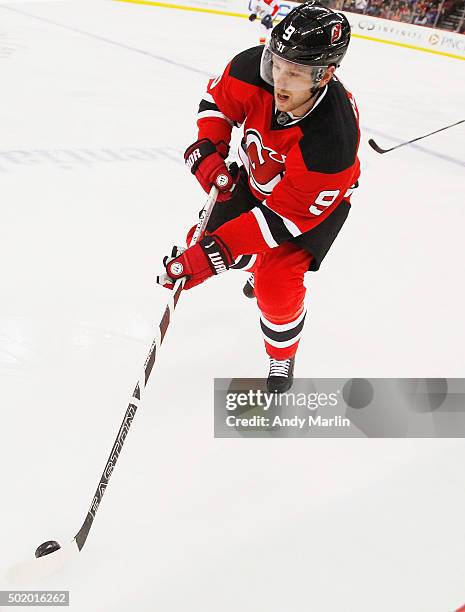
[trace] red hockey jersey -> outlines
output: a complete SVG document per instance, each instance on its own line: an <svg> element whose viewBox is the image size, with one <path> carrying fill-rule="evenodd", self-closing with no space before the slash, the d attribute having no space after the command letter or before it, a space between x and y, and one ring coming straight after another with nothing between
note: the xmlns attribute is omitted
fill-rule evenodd
<svg viewBox="0 0 465 612"><path fill-rule="evenodd" d="M260 78L260 62L263 46L258 46L240 53L227 66L222 76L209 82L206 94L200 104L198 118L199 138L207 138L216 143L222 141L229 144L233 126L243 126L244 134L239 151L240 158L248 173L250 190L261 202L250 211L222 225L215 232L229 247L234 258L240 255L262 252L316 228L336 209L343 199L350 203L350 197L361 170L357 155L360 137L357 108L353 97L335 76L325 87L310 112L304 117L280 126L274 103L273 88Z"/></svg>

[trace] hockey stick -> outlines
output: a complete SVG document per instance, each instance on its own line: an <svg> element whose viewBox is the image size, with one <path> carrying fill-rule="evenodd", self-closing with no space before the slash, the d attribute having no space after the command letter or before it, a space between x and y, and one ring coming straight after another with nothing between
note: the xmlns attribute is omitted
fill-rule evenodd
<svg viewBox="0 0 465 612"><path fill-rule="evenodd" d="M368 144L378 153L383 154L415 142L445 130L465 122L465 119L457 122L448 126L442 128L420 137L418 137L390 148L386 149L381 148L373 139L369 139Z"/></svg>
<svg viewBox="0 0 465 612"><path fill-rule="evenodd" d="M147 384L153 368L158 351L163 341L186 280L185 278L176 281L172 290L172 296L167 305L160 323L157 335L152 343L139 379L136 385L104 470L99 482L86 518L79 531L71 542L62 547L55 541L44 542L37 550L35 559L27 560L12 567L8 570L5 577L8 584L30 583L45 577L61 568L67 560L81 551L87 539L98 509L134 418L144 390ZM200 216L199 221L191 241L190 246L194 245L199 239L206 227L218 195L218 189L213 185Z"/></svg>

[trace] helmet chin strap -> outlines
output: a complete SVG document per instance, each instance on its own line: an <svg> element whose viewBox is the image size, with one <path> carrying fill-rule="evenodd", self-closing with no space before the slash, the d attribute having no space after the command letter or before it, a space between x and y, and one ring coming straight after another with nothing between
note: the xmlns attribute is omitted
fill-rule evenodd
<svg viewBox="0 0 465 612"><path fill-rule="evenodd" d="M310 92L311 94L307 100L303 103L301 104L304 104L308 102L314 98L320 91L321 93L321 89L318 83L311 88Z"/></svg>

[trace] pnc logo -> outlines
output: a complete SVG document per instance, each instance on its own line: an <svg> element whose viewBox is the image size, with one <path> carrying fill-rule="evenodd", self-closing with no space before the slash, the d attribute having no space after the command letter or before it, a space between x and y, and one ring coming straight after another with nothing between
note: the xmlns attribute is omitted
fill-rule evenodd
<svg viewBox="0 0 465 612"><path fill-rule="evenodd" d="M436 34L432 34L429 38L429 40L432 45L436 45L440 41L440 37Z"/></svg>

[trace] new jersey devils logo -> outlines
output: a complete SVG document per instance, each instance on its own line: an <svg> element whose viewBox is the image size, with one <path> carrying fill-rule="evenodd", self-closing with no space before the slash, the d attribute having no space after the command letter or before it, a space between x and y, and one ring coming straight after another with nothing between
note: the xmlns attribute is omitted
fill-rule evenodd
<svg viewBox="0 0 465 612"><path fill-rule="evenodd" d="M240 153L240 157L247 169L249 174L251 185L258 191L266 196L270 195L274 187L283 177L285 168L284 165L286 156L279 154L271 148L264 146L261 135L257 130L249 129L245 132Z"/></svg>
<svg viewBox="0 0 465 612"><path fill-rule="evenodd" d="M338 24L334 25L331 32L331 43L333 44L339 40L341 38L342 34L342 26L339 22Z"/></svg>

